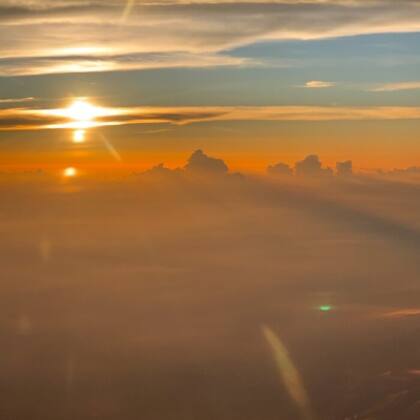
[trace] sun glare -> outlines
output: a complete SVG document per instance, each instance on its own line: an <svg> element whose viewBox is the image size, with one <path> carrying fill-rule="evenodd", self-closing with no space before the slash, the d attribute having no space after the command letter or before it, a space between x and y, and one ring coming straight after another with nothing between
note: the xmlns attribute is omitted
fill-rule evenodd
<svg viewBox="0 0 420 420"><path fill-rule="evenodd" d="M87 130L96 127L112 125L116 125L119 123L111 120L111 117L117 116L126 113L125 109L101 107L91 103L88 98L79 97L81 98L76 98L65 107L61 108L40 110L36 114L55 117L57 118L57 122L47 126L47 128L58 128L73 129L73 137L72 139L74 143L82 143L85 139Z"/></svg>
<svg viewBox="0 0 420 420"><path fill-rule="evenodd" d="M97 107L91 104L84 99L78 99L73 102L66 110L66 116L74 121L83 122L93 121L96 118L101 115L100 108Z"/></svg>

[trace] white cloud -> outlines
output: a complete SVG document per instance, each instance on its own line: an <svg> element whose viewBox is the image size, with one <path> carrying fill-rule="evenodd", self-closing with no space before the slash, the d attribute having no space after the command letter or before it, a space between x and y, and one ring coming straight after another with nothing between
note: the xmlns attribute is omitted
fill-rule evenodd
<svg viewBox="0 0 420 420"><path fill-rule="evenodd" d="M314 80L314 81L307 81L303 87L313 89L318 89L334 87L337 84L333 82L322 81L318 81Z"/></svg>
<svg viewBox="0 0 420 420"><path fill-rule="evenodd" d="M396 91L413 90L419 90L420 88L420 81L416 81L412 82L407 82L391 83L380 85L374 88L370 89L370 91L375 92L392 92Z"/></svg>
<svg viewBox="0 0 420 420"><path fill-rule="evenodd" d="M159 54L174 55L175 61L191 65L189 54L202 55L204 62L209 55L218 59L207 61L207 65L220 65L219 59L230 65L242 64L232 58L228 59L222 52L241 45L270 40L300 39L304 40L375 33L420 31L420 8L416 1L401 1L397 3L385 0L379 1L259 1L235 3L226 1L194 2L175 1L137 2L125 20L121 20L126 2L117 0L91 1L10 1L0 6L0 37L3 41L0 47L0 74L24 74L28 72L50 72L48 67L55 68L54 61L67 60L60 70L66 72L95 71L145 68L141 60L133 59L140 54ZM173 60L168 58L159 64L173 67ZM43 66L27 66L32 59L35 63L44 62ZM108 51L109 61L103 59L104 48ZM69 54L69 46L80 54ZM131 57L132 61L119 59L118 57ZM17 59L15 67L9 63Z"/></svg>
<svg viewBox="0 0 420 420"><path fill-rule="evenodd" d="M0 104L13 104L20 103L31 102L35 100L35 98L31 97L27 97L25 98L0 98Z"/></svg>

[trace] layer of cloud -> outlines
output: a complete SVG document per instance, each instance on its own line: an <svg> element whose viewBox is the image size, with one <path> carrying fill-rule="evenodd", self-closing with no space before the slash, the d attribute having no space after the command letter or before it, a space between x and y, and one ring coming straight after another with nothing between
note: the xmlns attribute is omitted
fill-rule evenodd
<svg viewBox="0 0 420 420"><path fill-rule="evenodd" d="M159 66L190 65L203 65L203 61L207 61L207 65L243 65L240 60L227 57L222 52L238 46L269 40L304 39L320 39L329 37L379 33L420 31L420 9L416 1L333 1L256 1L235 3L226 1L196 2L173 1L135 2L134 6L126 9L127 2L115 0L95 1L80 1L64 0L56 2L39 1L9 1L0 5L0 39L5 40L0 47L0 54L4 59L0 64L0 74L7 75L35 73L99 71L146 68L141 54L163 54L166 58L159 62ZM192 61L190 54L203 56ZM120 57L134 57L131 62ZM124 9L130 11L123 20Z"/></svg>
<svg viewBox="0 0 420 420"><path fill-rule="evenodd" d="M103 108L103 114L90 123L89 127L96 127L114 125L141 124L187 124L196 122L217 121L359 121L382 120L416 120L420 118L420 107L359 107L283 106L240 107L224 106L197 106L195 107L149 107ZM0 130L4 131L23 130L32 130L60 128L79 128L78 123L65 116L65 109L47 109L9 108L0 110Z"/></svg>
<svg viewBox="0 0 420 420"><path fill-rule="evenodd" d="M159 182L153 183L154 174L135 175L105 183L80 177L65 179L39 174L25 174L25 181L14 181L12 176L0 175L1 255L0 265L2 372L6 385L0 398L4 418L51 419L59 413L62 420L104 415L108 420L137 420L140 413L149 420L167 420L176 412L184 419L296 419L298 414L276 373L276 367L260 333L261 325L269 325L285 346L303 383L317 419L378 418L385 420L411 420L419 417L418 377L413 371L418 369L418 316L405 316L418 307L420 293L418 288L420 236L418 222L420 206L419 185L366 178L341 179L310 185L300 178L281 180L208 175L209 183L185 171L188 154L181 170L156 167ZM403 316L377 317L379 307L382 314L398 311ZM204 151L198 154L205 167L209 164ZM331 312L319 312L319 306L331 305ZM162 172L169 174L170 183L161 179Z"/></svg>

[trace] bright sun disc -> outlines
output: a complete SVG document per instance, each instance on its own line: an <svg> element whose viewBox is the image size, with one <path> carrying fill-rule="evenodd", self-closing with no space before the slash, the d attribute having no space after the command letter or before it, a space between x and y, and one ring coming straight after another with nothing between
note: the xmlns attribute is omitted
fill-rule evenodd
<svg viewBox="0 0 420 420"><path fill-rule="evenodd" d="M66 177L75 177L77 174L77 169L73 167L69 167L65 169L64 168L63 175Z"/></svg>
<svg viewBox="0 0 420 420"><path fill-rule="evenodd" d="M65 113L67 117L75 121L82 122L92 121L96 118L101 115L100 109L98 107L94 106L83 99L76 100L67 108Z"/></svg>

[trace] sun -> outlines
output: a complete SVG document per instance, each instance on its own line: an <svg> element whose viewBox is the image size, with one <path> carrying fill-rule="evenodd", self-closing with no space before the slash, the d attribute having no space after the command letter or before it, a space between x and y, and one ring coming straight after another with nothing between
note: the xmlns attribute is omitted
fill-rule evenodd
<svg viewBox="0 0 420 420"><path fill-rule="evenodd" d="M72 167L68 167L64 169L63 173L64 177L69 178L75 177L76 176L78 172L76 168Z"/></svg>
<svg viewBox="0 0 420 420"><path fill-rule="evenodd" d="M86 130L97 127L112 125L117 125L118 123L112 120L112 118L125 113L125 109L99 106L93 103L86 97L73 98L66 106L61 108L41 110L37 112L42 115L56 117L57 123L49 125L48 128L62 128L74 130L73 143L84 143Z"/></svg>
<svg viewBox="0 0 420 420"><path fill-rule="evenodd" d="M91 104L85 99L77 99L65 110L65 114L68 118L73 120L77 122L90 122L94 120L101 115L100 108L95 106Z"/></svg>

